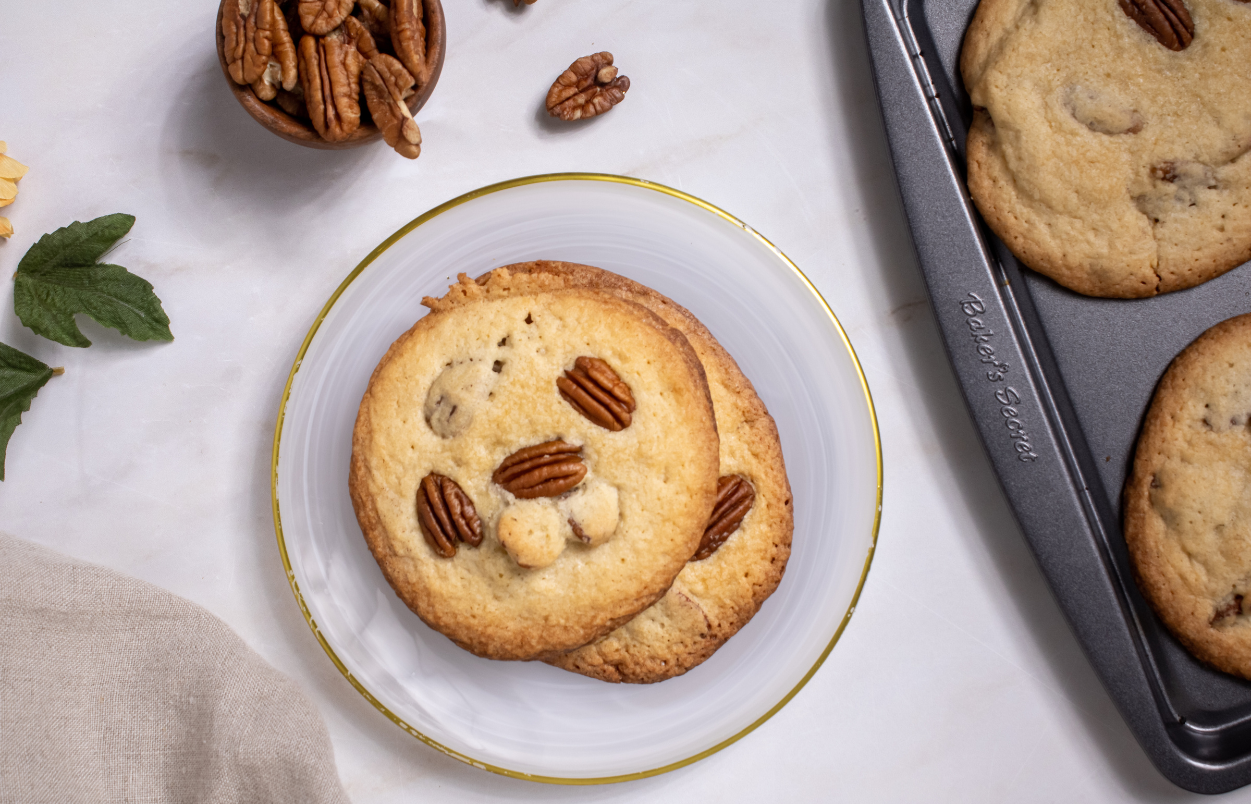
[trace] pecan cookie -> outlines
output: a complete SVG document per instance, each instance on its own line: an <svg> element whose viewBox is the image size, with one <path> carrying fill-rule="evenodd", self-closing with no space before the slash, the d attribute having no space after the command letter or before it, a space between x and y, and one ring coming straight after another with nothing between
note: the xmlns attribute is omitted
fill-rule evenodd
<svg viewBox="0 0 1251 804"><path fill-rule="evenodd" d="M563 288L543 277L512 277L502 271L480 285L463 276L443 298L423 301L432 310L392 346L375 370L361 404L353 436L350 490L357 518L370 548L394 590L425 622L474 654L490 658L526 660L553 656L578 647L614 629L661 597L698 547L717 494L718 437L703 369L684 336L646 308L601 290Z"/></svg>
<svg viewBox="0 0 1251 804"><path fill-rule="evenodd" d="M1159 384L1145 420L1125 494L1124 531L1141 590L1166 625L1195 656L1221 670L1251 679L1251 317L1250 313L1223 322L1209 329L1175 358Z"/></svg>
<svg viewBox="0 0 1251 804"><path fill-rule="evenodd" d="M607 271L579 264L543 261L507 266L510 273L560 277L566 286L599 288L646 307L684 334L701 360L707 376L720 435L720 475L717 501L699 548L662 599L623 626L584 647L548 660L554 666L611 682L650 683L680 675L707 659L753 617L780 582L789 556L793 527L793 504L776 427L762 401L731 356L690 312L653 289Z"/></svg>
<svg viewBox="0 0 1251 804"><path fill-rule="evenodd" d="M985 220L1025 264L1077 292L1094 296L1133 298L1179 290L1207 281L1251 258L1251 70L1251 3L1234 0L982 0L966 34L960 67L975 110L967 142L969 192Z"/></svg>

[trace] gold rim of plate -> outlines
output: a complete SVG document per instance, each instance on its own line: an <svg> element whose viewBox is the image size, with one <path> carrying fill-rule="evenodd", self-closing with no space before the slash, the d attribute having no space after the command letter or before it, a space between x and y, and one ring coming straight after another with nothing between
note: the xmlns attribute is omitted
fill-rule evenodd
<svg viewBox="0 0 1251 804"><path fill-rule="evenodd" d="M868 574L876 548L881 516L883 480L883 465L880 433L872 397L860 362L845 331L824 298L799 267L769 241L745 223L718 207L689 194L657 183L620 175L587 173L556 173L524 177L494 184L472 191L439 205L408 223L380 244L357 265L332 294L316 318L302 343L291 369L282 395L274 435L271 470L271 493L274 522L278 545L288 582L303 615L314 635L337 669L367 701L403 730L427 745L466 764L504 776L549 784L570 785L608 784L652 777L692 764L736 742L764 723L789 702L806 684L822 665L842 635L854 612ZM762 243L795 273L822 307L850 355L864 394L873 431L876 460L876 500L871 542L855 592L843 617L832 638L814 664L797 684L772 708L736 734L701 752L681 760L649 770L613 776L578 778L541 776L491 765L446 747L416 729L387 708L350 672L323 635L305 603L290 563L281 523L277 487L279 451L285 412L294 379L308 349L327 314L349 285L379 256L413 230L444 212L480 197L520 186L555 181L601 181L630 185L662 193L693 204L741 228Z"/></svg>

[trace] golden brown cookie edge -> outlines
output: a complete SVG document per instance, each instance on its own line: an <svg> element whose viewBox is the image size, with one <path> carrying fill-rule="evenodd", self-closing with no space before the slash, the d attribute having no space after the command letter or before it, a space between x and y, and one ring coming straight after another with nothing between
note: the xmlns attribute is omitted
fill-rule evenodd
<svg viewBox="0 0 1251 804"><path fill-rule="evenodd" d="M1123 532L1140 591L1170 632L1198 659L1222 671L1251 680L1251 639L1241 640L1212 628L1210 622L1214 606L1212 602L1187 593L1162 560L1166 529L1150 505L1150 483L1161 465L1163 448L1173 427L1171 423L1178 413L1193 381L1192 376L1224 341L1231 338L1251 340L1251 312L1225 320L1206 330L1173 359L1159 383L1150 403L1138 440L1130 476L1125 486Z"/></svg>

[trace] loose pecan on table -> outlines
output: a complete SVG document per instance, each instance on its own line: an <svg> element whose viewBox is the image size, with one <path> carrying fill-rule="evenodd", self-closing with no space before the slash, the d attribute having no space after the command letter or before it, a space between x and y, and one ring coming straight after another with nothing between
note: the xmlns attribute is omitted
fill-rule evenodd
<svg viewBox="0 0 1251 804"><path fill-rule="evenodd" d="M708 558L737 530L754 503L755 491L749 481L738 475L721 476L718 481L716 502L698 548L691 560L696 561Z"/></svg>
<svg viewBox="0 0 1251 804"><path fill-rule="evenodd" d="M493 481L517 497L523 499L557 496L571 489L579 483L586 474L587 469L579 453L583 447L556 440L521 449L503 460L492 476Z"/></svg>
<svg viewBox="0 0 1251 804"><path fill-rule="evenodd" d="M360 127L359 83L364 60L353 42L347 39L340 27L322 37L304 36L299 45L300 70L305 100L313 126L324 140L333 142L345 139Z"/></svg>
<svg viewBox="0 0 1251 804"><path fill-rule="evenodd" d="M629 387L603 359L580 355L575 361L574 370L565 370L565 375L556 380L561 396L586 418L596 424L612 431L619 431L629 426L632 420L631 414L637 407Z"/></svg>
<svg viewBox="0 0 1251 804"><path fill-rule="evenodd" d="M416 502L419 523L423 534L432 548L441 556L451 558L456 554L458 540L476 548L482 542L481 522L469 497L453 479L436 473L429 473L422 481L417 491Z"/></svg>
<svg viewBox="0 0 1251 804"><path fill-rule="evenodd" d="M362 82L367 105L374 122L382 132L385 142L403 156L415 160L420 154L421 132L405 101L405 93L410 91L415 79L397 59L386 54L378 54L369 59L363 69Z"/></svg>
<svg viewBox="0 0 1251 804"><path fill-rule="evenodd" d="M1193 21L1183 0L1119 0L1120 8L1140 26L1151 34L1165 47L1171 50L1180 51L1186 48L1193 40L1195 29Z"/></svg>
<svg viewBox="0 0 1251 804"><path fill-rule="evenodd" d="M546 107L550 115L566 121L572 121L591 117L604 113L623 100L630 86L627 76L619 76L611 53L605 51L577 59L569 68L556 79L549 91L546 100Z"/></svg>

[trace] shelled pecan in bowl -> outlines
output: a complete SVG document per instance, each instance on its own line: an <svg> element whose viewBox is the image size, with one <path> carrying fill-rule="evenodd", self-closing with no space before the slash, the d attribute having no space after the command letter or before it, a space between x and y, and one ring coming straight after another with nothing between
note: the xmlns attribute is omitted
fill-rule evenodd
<svg viewBox="0 0 1251 804"><path fill-rule="evenodd" d="M417 158L422 137L413 116L428 99L441 73L446 43L445 20L439 0L221 0L217 27L218 58L236 99L259 123L283 138L312 148L331 149L353 147L382 138L404 157Z"/></svg>
<svg viewBox="0 0 1251 804"><path fill-rule="evenodd" d="M315 35L325 35L341 25L352 10L355 0L298 0L297 7L302 27L307 33Z"/></svg>
<svg viewBox="0 0 1251 804"><path fill-rule="evenodd" d="M378 53L364 66L363 85L368 109L376 125L381 129L385 142L403 156L415 159L420 153L421 133L403 98L412 91L414 78L397 59L386 54Z"/></svg>
<svg viewBox="0 0 1251 804"><path fill-rule="evenodd" d="M353 42L347 40L340 28L334 28L323 37L305 36L300 40L299 55L300 75L308 111L314 128L327 142L337 142L346 139L360 127L361 119L359 96L360 76L363 64L363 58Z"/></svg>

